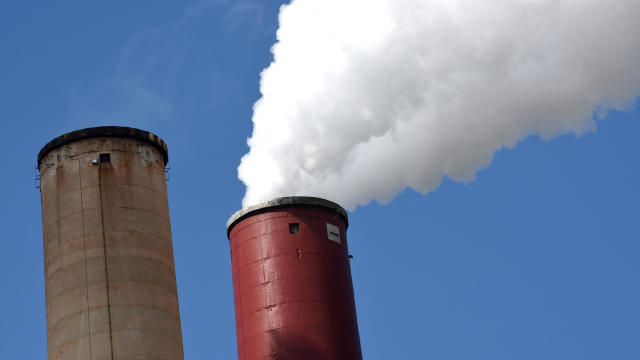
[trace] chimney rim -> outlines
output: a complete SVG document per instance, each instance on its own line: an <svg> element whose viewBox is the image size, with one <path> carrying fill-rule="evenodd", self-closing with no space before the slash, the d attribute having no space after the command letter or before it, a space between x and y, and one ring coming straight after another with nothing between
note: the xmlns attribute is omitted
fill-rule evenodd
<svg viewBox="0 0 640 360"><path fill-rule="evenodd" d="M102 126L98 127L92 127L73 131L57 137L50 141L42 148L38 154L37 161L39 167L42 160L48 153L57 148L76 141L93 138L104 137L119 137L137 139L148 143L156 147L162 155L165 166L168 164L168 149L166 143L158 136L150 132L135 128L118 126Z"/></svg>
<svg viewBox="0 0 640 360"><path fill-rule="evenodd" d="M339 215L344 219L345 227L348 227L348 214L346 210L337 203L322 198L306 196L288 196L284 197L278 197L243 208L232 215L227 222L226 226L228 239L231 231L236 224L245 219L251 216L281 208L304 207L311 207L327 209Z"/></svg>

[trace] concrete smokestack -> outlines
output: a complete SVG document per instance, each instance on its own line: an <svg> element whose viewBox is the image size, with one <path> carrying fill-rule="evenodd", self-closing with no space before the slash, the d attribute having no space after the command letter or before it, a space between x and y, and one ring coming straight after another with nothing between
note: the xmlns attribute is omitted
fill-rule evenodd
<svg viewBox="0 0 640 360"><path fill-rule="evenodd" d="M40 176L44 246L48 360L75 360L184 359L164 168L168 160L167 147L161 139L149 132L123 127L100 127L75 131L56 138L45 146L37 157Z"/></svg>
<svg viewBox="0 0 640 360"><path fill-rule="evenodd" d="M310 197L285 197L272 200L240 210L228 220L227 229L231 250L239 360L268 359L362 359L352 284L346 235L348 220L346 211L337 204L323 199Z"/></svg>

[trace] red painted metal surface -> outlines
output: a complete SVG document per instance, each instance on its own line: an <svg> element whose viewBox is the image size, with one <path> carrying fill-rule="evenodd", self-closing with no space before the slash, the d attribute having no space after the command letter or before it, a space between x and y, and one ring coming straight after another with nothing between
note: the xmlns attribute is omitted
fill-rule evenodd
<svg viewBox="0 0 640 360"><path fill-rule="evenodd" d="M229 233L231 251L239 360L268 359L294 359L298 360L333 359L362 359L346 237L346 218L329 209L319 206L302 206L292 205L248 213L231 225ZM327 223L337 227L340 233L340 243L329 239ZM295 233L295 224L299 224L299 232Z"/></svg>

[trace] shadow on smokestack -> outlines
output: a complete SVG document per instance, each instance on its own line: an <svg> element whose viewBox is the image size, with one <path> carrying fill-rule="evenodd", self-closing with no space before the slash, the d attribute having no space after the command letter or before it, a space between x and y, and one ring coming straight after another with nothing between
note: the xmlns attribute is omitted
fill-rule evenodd
<svg viewBox="0 0 640 360"><path fill-rule="evenodd" d="M324 354L322 349L314 345L307 339L303 336L289 333L283 335L279 329L269 331L270 348L273 349L272 352L273 359L284 360L298 360L302 359L301 356L306 360L322 360L329 359L328 354ZM286 349L286 352L277 352L282 349Z"/></svg>

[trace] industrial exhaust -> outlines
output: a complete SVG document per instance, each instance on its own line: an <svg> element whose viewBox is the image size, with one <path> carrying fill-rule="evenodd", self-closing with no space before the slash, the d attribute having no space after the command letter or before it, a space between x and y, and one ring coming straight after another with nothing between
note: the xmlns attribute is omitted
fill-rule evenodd
<svg viewBox="0 0 640 360"><path fill-rule="evenodd" d="M165 175L168 158L167 148L162 139L146 131L123 127L98 127L71 132L49 142L38 155L42 209L47 325L48 360L147 359L184 359Z"/></svg>
<svg viewBox="0 0 640 360"><path fill-rule="evenodd" d="M330 201L312 197L281 197L242 209L231 216L227 224L227 233L230 240L238 353L240 360L267 359L362 359L358 329L346 234L348 223L347 213L342 207Z"/></svg>

